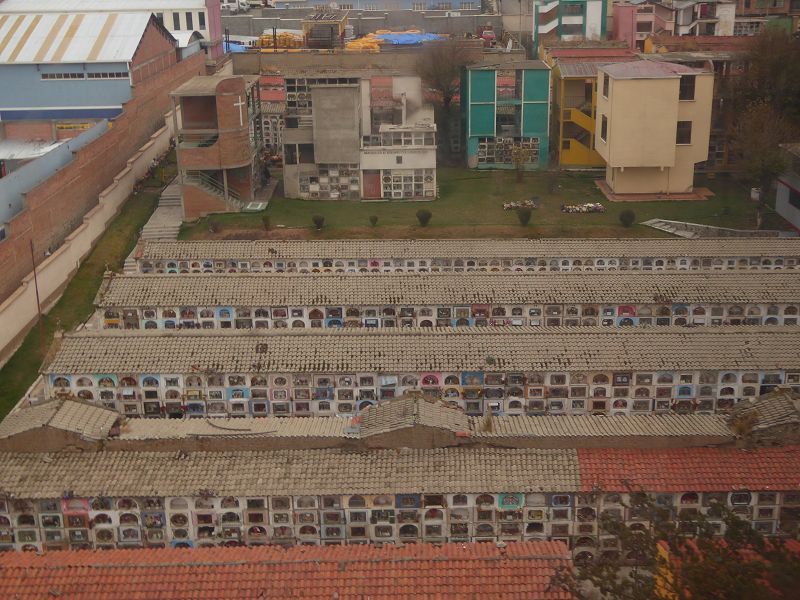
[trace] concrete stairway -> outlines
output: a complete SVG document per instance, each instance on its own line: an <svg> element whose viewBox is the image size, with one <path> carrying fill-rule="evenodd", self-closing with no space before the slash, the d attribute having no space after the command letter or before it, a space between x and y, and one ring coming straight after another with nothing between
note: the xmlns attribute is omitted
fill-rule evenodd
<svg viewBox="0 0 800 600"><path fill-rule="evenodd" d="M692 239L699 237L698 233L681 227L682 224L680 222L657 219L652 219L641 223L644 225L681 237Z"/></svg>
<svg viewBox="0 0 800 600"><path fill-rule="evenodd" d="M176 241L181 226L183 214L181 200L181 193L180 186L173 182L164 189L160 197L158 206L151 217L142 229L141 239L151 241Z"/></svg>

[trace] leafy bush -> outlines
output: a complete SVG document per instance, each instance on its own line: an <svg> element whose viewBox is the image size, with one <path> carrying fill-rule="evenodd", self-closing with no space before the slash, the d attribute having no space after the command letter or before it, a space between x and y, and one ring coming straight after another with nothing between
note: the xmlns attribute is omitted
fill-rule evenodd
<svg viewBox="0 0 800 600"><path fill-rule="evenodd" d="M312 221L315 226L317 230L321 230L324 225L325 221L325 217L321 215L316 214L312 216Z"/></svg>
<svg viewBox="0 0 800 600"><path fill-rule="evenodd" d="M532 209L529 207L520 207L516 209L517 217L521 225L527 226L531 218L532 214Z"/></svg>
<svg viewBox="0 0 800 600"><path fill-rule="evenodd" d="M268 215L263 215L261 218L264 229L268 231L269 230L271 225L270 218Z"/></svg>
<svg viewBox="0 0 800 600"><path fill-rule="evenodd" d="M369 217L369 221L370 223L373 227L377 225L378 221L378 216L374 215L373 215Z"/></svg>

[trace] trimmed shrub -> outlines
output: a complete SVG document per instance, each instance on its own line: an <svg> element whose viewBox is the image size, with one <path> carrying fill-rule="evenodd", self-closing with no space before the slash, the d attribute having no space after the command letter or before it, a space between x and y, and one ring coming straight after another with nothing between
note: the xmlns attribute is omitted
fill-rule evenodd
<svg viewBox="0 0 800 600"><path fill-rule="evenodd" d="M529 207L520 207L516 209L517 217L521 225L527 226L531 218L532 214L532 209Z"/></svg>
<svg viewBox="0 0 800 600"><path fill-rule="evenodd" d="M325 221L325 217L321 215L316 214L312 216L312 221L315 226L317 230L321 230L323 228Z"/></svg>
<svg viewBox="0 0 800 600"><path fill-rule="evenodd" d="M619 217L620 223L625 227L631 227L636 220L636 215L634 211L630 209L626 209L620 212Z"/></svg>
<svg viewBox="0 0 800 600"><path fill-rule="evenodd" d="M369 221L372 226L374 227L377 225L378 221L378 216L374 215L373 215L369 217Z"/></svg>
<svg viewBox="0 0 800 600"><path fill-rule="evenodd" d="M427 225L432 217L431 211L426 209L421 209L416 212L417 221L418 220L420 225L423 227L427 226Z"/></svg>
<svg viewBox="0 0 800 600"><path fill-rule="evenodd" d="M264 229L268 231L270 228L271 224L270 217L267 215L263 215L261 218Z"/></svg>

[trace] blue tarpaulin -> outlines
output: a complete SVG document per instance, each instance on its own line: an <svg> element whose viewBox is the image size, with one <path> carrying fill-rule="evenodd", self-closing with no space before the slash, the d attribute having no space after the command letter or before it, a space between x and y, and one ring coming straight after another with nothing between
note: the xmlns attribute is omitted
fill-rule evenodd
<svg viewBox="0 0 800 600"><path fill-rule="evenodd" d="M240 43L232 42L228 42L224 41L224 53L244 53L247 51L247 47Z"/></svg>
<svg viewBox="0 0 800 600"><path fill-rule="evenodd" d="M417 45L427 41L441 40L443 37L437 34L423 33L392 33L390 34L375 34L375 37L384 41L389 44L396 45Z"/></svg>

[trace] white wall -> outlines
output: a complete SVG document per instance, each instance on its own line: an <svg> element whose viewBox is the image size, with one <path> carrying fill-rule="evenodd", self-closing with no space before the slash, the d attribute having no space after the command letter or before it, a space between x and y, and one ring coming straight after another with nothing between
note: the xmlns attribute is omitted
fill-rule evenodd
<svg viewBox="0 0 800 600"><path fill-rule="evenodd" d="M603 25L602 18L603 0L598 1L589 1L586 5L586 39L593 40L597 40L601 39L601 33Z"/></svg>
<svg viewBox="0 0 800 600"><path fill-rule="evenodd" d="M786 183L782 181L778 181L777 187L776 206L776 212L788 222L796 229L800 230L800 209L790 204L789 201L790 190ZM798 184L797 187L800 188L800 177L795 177L794 183Z"/></svg>

